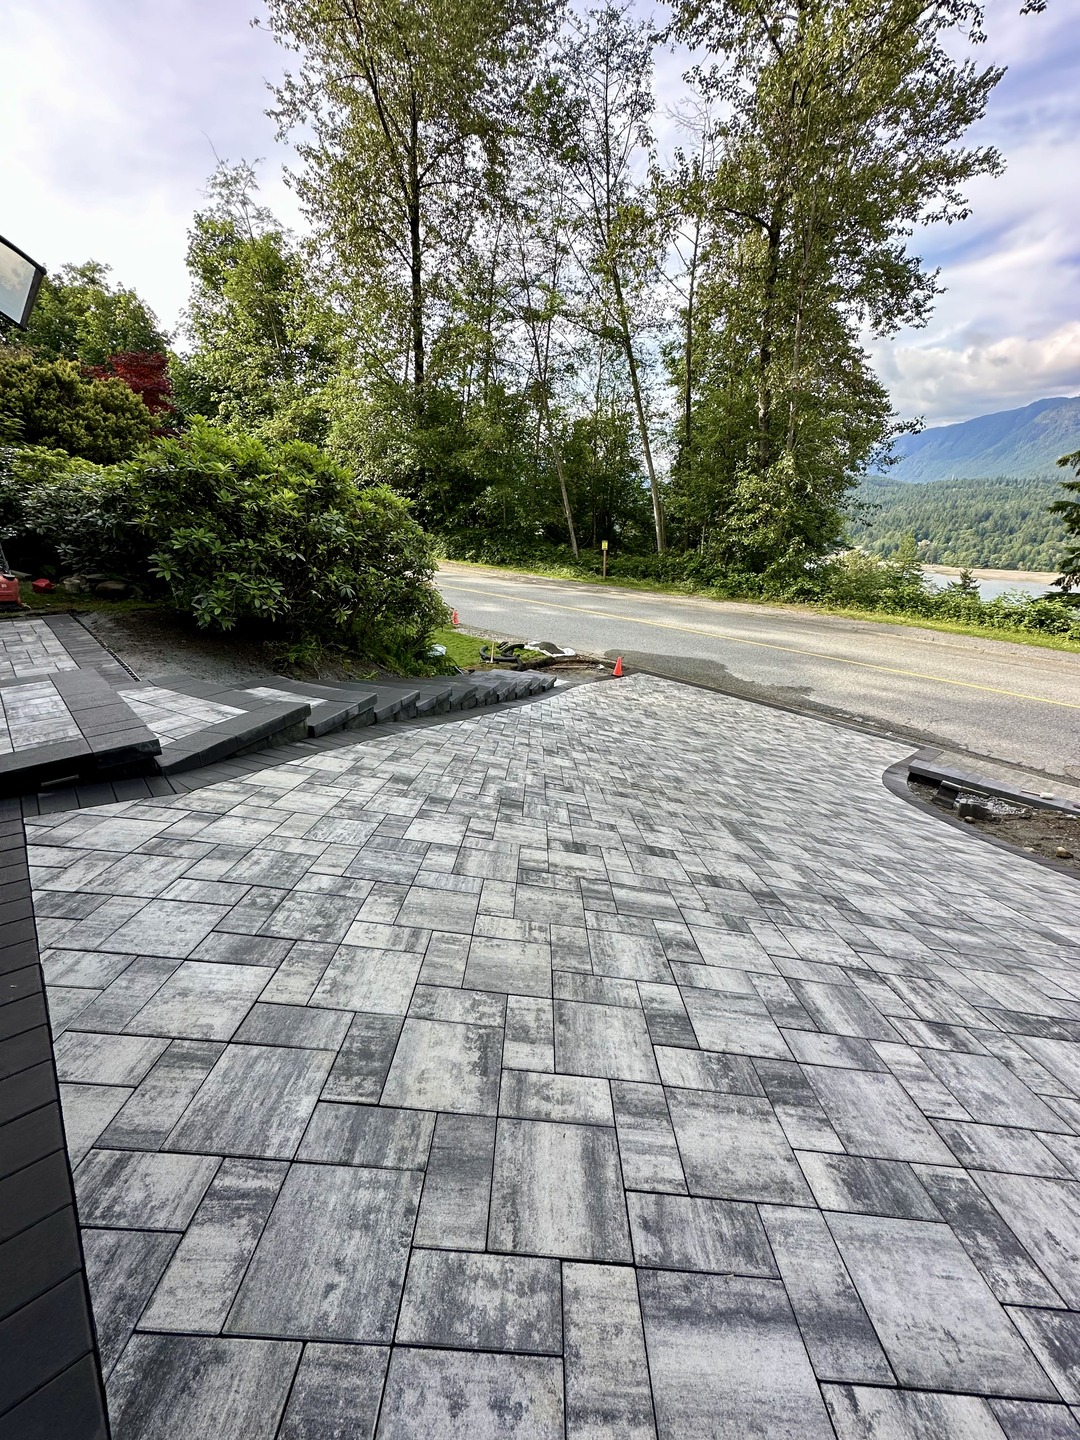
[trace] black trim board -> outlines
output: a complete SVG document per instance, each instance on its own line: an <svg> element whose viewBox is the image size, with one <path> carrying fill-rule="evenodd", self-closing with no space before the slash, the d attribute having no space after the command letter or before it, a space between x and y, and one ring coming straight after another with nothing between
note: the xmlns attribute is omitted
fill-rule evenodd
<svg viewBox="0 0 1080 1440"><path fill-rule="evenodd" d="M907 761L909 775L925 780L929 783L946 784L959 790L968 790L998 797L1032 808L1049 810L1073 817L1080 816L1080 804L1047 796L994 780L987 780L973 771L939 763L938 758L944 752L940 749L927 749L918 752ZM1047 784L1054 783L1048 777L1039 777Z"/></svg>
<svg viewBox="0 0 1080 1440"><path fill-rule="evenodd" d="M22 817L9 811L0 821L0 863L3 867L3 927L0 933L0 1440L107 1440L110 1431L74 1197L34 921Z"/></svg>

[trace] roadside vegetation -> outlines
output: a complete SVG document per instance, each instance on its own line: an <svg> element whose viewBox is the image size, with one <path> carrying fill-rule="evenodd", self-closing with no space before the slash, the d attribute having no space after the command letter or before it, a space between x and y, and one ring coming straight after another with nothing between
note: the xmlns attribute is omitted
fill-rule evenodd
<svg viewBox="0 0 1080 1440"><path fill-rule="evenodd" d="M448 625L436 628L431 635L434 647L442 647L445 651L445 663L448 668L472 669L490 665L498 666L499 661L491 659L493 649L498 655L499 645L491 636L477 636L453 626ZM544 652L523 648L518 652L518 658L527 663L545 658Z"/></svg>
<svg viewBox="0 0 1080 1440"><path fill-rule="evenodd" d="M328 648L407 668L422 663L445 612L432 586L436 554L595 576L606 540L611 578L709 593L1073 640L1077 626L1069 600L981 602L966 582L936 597L919 584L903 531L883 563L853 550L860 482L903 430L863 345L928 319L940 283L909 246L920 223L963 218L969 182L1003 169L997 151L968 141L1004 71L978 62L984 15L976 0L675 0L665 30L611 0L585 13L553 0L466 0L451 9L428 0L267 0L268 24L291 64L270 112L296 149L290 180L308 225L303 237L289 232L261 202L253 164L220 163L188 233L190 300L175 336L99 262L66 267L46 281L26 334L0 343L0 530L13 563L51 575L105 572L208 629L267 632L303 663ZM654 62L676 44L688 59L677 111L683 144L667 157L656 149ZM1066 580L1080 585L1080 560L1068 556L1080 501L1058 506Z"/></svg>

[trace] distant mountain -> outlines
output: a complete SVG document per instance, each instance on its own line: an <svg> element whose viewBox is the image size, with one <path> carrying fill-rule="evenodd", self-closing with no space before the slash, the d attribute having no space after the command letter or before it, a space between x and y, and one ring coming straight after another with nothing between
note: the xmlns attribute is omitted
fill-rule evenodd
<svg viewBox="0 0 1080 1440"><path fill-rule="evenodd" d="M1039 400L1025 407L975 418L965 422L931 428L917 435L898 436L893 451L902 458L886 472L889 479L912 483L922 483L949 479L1053 477L1060 480L1067 477L1055 466L1059 456L1080 450L1080 397L1058 397Z"/></svg>

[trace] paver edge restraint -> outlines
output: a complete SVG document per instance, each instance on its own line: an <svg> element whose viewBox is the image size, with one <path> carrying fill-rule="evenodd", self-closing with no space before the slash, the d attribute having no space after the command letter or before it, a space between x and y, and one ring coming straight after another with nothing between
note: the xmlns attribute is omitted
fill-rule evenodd
<svg viewBox="0 0 1080 1440"><path fill-rule="evenodd" d="M1004 839L987 833L946 812L943 808L913 793L908 783L911 765L928 752L921 751L888 767L882 775L882 784L894 795L926 814L932 815L936 820L964 833L968 837L987 843L1026 861L1036 863L1080 884L1080 873L1062 861L1030 852ZM1033 807L1060 811L1066 808L1059 805L1049 806L1017 791L1009 791L1007 787L983 785L980 788ZM1070 807L1064 813L1075 814Z"/></svg>
<svg viewBox="0 0 1080 1440"><path fill-rule="evenodd" d="M0 935L0 973L20 997L0 1004L0 1192L0 1276L3 1280L0 1304L18 1303L0 1323L0 1440L107 1440L110 1434L98 1344L88 1289L81 1233L76 1217L73 1180L59 1097L58 1082L30 889L25 832L18 799L0 806L0 857L5 920Z"/></svg>

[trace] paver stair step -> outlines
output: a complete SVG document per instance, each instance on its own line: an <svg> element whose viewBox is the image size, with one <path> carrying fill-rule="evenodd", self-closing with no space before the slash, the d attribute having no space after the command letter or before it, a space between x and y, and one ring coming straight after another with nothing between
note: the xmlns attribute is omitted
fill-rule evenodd
<svg viewBox="0 0 1080 1440"><path fill-rule="evenodd" d="M67 776L83 778L131 764L148 768L160 748L159 740L121 695L94 669L56 670L46 675L0 681L0 794L16 794Z"/></svg>
<svg viewBox="0 0 1080 1440"><path fill-rule="evenodd" d="M277 675L242 685L243 692L262 699L287 701L294 699L307 702L311 708L307 723L307 733L312 739L340 729L365 727L375 723L379 702L377 688L364 682L307 682Z"/></svg>
<svg viewBox="0 0 1080 1440"><path fill-rule="evenodd" d="M394 681L380 678L374 687L385 703L397 700L398 706L393 714L386 717L398 721L413 719L421 715L438 713L436 699L431 696L422 694L419 687L421 682L410 680ZM384 718L380 714L379 724Z"/></svg>
<svg viewBox="0 0 1080 1440"><path fill-rule="evenodd" d="M513 671L498 669L484 669L486 670L473 672L472 679L479 683L486 683L494 689L498 701L516 699L545 692L553 688L555 683L554 677L547 673L535 671Z"/></svg>
<svg viewBox="0 0 1080 1440"><path fill-rule="evenodd" d="M255 695L239 688L203 681L184 674L171 674L149 682L135 682L117 691L162 743L157 765L163 775L192 769L277 739L299 738L306 734L311 704L298 698L284 700Z"/></svg>
<svg viewBox="0 0 1080 1440"><path fill-rule="evenodd" d="M22 794L43 784L113 782L121 775L172 776L255 750L382 723L449 714L512 701L553 688L553 677L537 672L496 669L421 679L387 677L373 681L309 682L276 675L245 681L206 681L180 671L142 681L73 616L59 615L7 623L0 631L0 794Z"/></svg>

